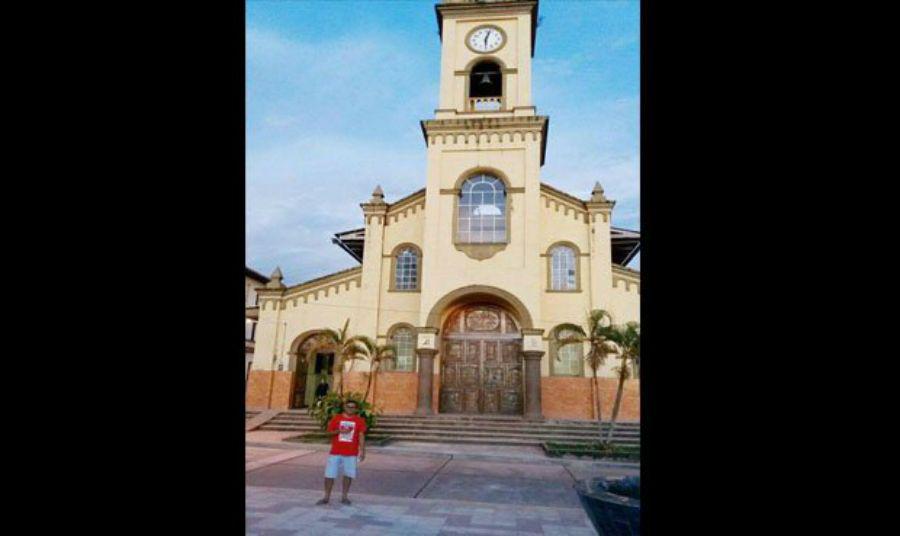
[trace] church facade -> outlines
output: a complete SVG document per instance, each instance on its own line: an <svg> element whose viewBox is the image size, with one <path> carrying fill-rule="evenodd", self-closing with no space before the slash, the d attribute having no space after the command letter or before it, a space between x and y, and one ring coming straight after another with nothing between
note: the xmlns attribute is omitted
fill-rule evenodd
<svg viewBox="0 0 900 536"><path fill-rule="evenodd" d="M615 204L596 183L590 199L577 198L540 181L550 118L538 114L531 93L538 1L444 0L435 7L442 44L439 106L433 118L421 121L427 164L424 188L389 202L379 186L361 206L361 228L337 233L333 241L360 265L288 287L277 270L265 288L260 289L254 358L247 385L247 408L307 408L319 381L333 378L334 356L326 350L307 360L307 353L322 328L340 329L349 319L349 333L396 345L397 360L377 374L377 387L369 397L383 413L427 415L445 413L520 415L526 419L595 419L590 367L582 360L587 348L556 348L552 335L558 324L583 324L590 309L607 309L616 324L640 320L640 273L626 266L640 248L640 234L611 226ZM615 394L617 359L610 359L600 372L600 396L606 419ZM627 380L619 420L640 420L639 377ZM344 370L344 390L365 391L370 364L358 361Z"/></svg>

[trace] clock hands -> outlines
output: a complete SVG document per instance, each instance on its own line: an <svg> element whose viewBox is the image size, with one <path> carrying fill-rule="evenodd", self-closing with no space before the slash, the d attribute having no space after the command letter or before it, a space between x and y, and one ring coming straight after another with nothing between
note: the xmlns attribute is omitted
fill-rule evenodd
<svg viewBox="0 0 900 536"><path fill-rule="evenodd" d="M484 47L487 48L487 43L488 39L490 36L490 32L486 32L485 35L484 43Z"/></svg>

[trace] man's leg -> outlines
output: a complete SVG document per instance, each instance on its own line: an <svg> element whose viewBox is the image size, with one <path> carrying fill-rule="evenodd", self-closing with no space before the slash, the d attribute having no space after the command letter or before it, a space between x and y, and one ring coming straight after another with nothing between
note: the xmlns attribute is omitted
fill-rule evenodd
<svg viewBox="0 0 900 536"><path fill-rule="evenodd" d="M338 463L339 459L335 456L329 455L326 463L324 485L324 489L325 493L324 498L318 501L317 504L327 504L329 501L334 482L337 475Z"/></svg>
<svg viewBox="0 0 900 536"><path fill-rule="evenodd" d="M319 501L319 504L327 504L329 501L334 482L334 478L327 478L327 476L324 480L324 489L325 493L324 498Z"/></svg>
<svg viewBox="0 0 900 536"><path fill-rule="evenodd" d="M357 477L356 466L357 459L356 456L345 456L343 459L343 475L342 498L341 502L345 504L351 504L348 498L348 494L353 478Z"/></svg>

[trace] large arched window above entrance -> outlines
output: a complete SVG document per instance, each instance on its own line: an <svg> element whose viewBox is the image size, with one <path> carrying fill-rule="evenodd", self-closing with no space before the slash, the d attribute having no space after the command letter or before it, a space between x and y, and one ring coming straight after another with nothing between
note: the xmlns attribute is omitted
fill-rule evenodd
<svg viewBox="0 0 900 536"><path fill-rule="evenodd" d="M551 341L550 347L551 353L550 365L551 371L551 375L558 376L574 376L581 377L584 373L584 349L582 344L573 344L560 347L556 340L555 336ZM557 338L562 339L576 335L576 333L571 331L556 329Z"/></svg>
<svg viewBox="0 0 900 536"><path fill-rule="evenodd" d="M464 182L461 189L457 217L457 231L456 242L462 244L494 244L507 242L507 214L506 191L503 181L492 175L483 173L473 176Z"/></svg>
<svg viewBox="0 0 900 536"><path fill-rule="evenodd" d="M394 346L395 352L393 360L386 360L383 364L384 370L391 371L404 371L411 372L415 371L415 350L416 338L415 333L412 327L404 324L394 327L389 333L389 342Z"/></svg>
<svg viewBox="0 0 900 536"><path fill-rule="evenodd" d="M421 276L420 278L421 255L421 250L416 246L412 244L401 244L394 249L392 257L391 283L388 290L395 291L415 292L420 290Z"/></svg>

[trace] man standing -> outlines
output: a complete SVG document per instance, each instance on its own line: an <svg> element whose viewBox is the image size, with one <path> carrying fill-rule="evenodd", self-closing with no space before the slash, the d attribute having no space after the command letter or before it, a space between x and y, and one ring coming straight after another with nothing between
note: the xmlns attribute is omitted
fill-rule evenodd
<svg viewBox="0 0 900 536"><path fill-rule="evenodd" d="M340 468L343 474L342 503L348 505L352 503L347 497L352 480L356 477L357 459L361 462L365 460L365 433L367 429L366 421L357 415L358 407L355 401L349 400L344 403L343 413L333 417L327 426L327 433L332 436L332 444L326 465L324 485L325 496L315 504L325 504L329 502L334 481Z"/></svg>
<svg viewBox="0 0 900 536"><path fill-rule="evenodd" d="M329 387L326 377L322 376L318 385L315 391L316 406L327 394Z"/></svg>

